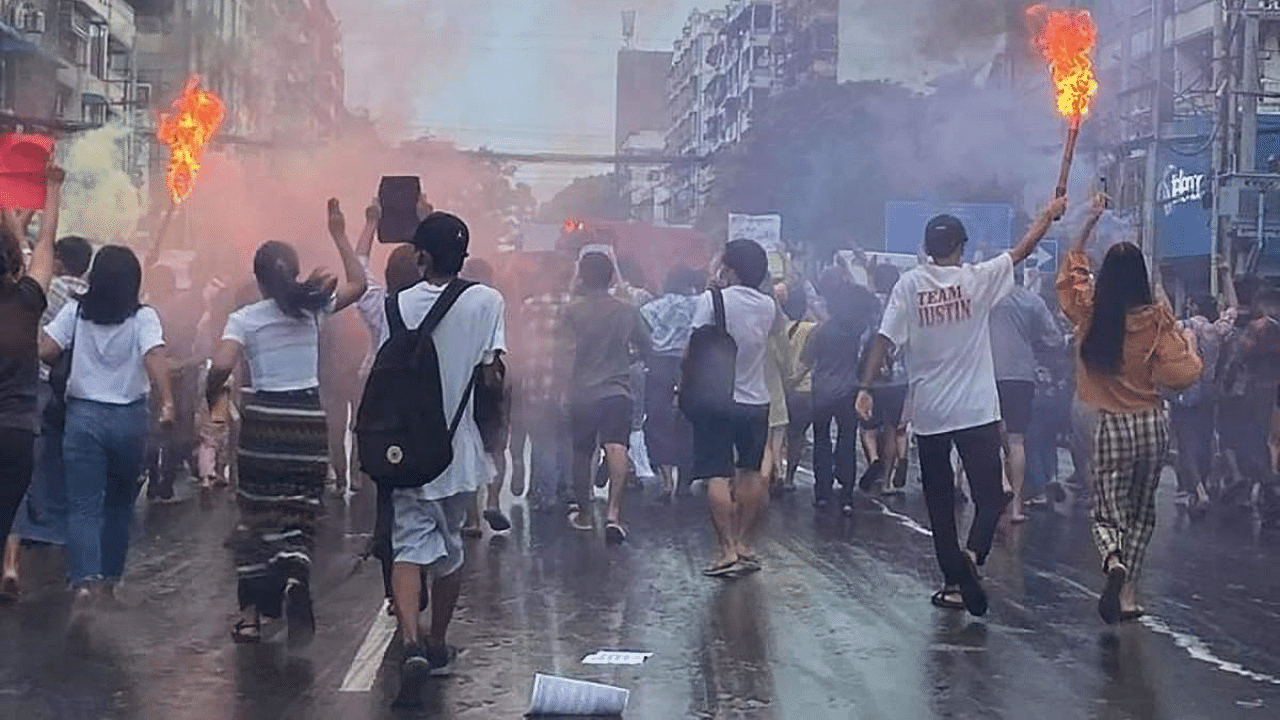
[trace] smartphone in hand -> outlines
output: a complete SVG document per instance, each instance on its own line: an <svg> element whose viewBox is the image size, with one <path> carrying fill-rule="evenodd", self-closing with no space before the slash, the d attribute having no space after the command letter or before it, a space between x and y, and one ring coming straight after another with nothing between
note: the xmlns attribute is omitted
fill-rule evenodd
<svg viewBox="0 0 1280 720"><path fill-rule="evenodd" d="M378 238L381 243L398 243L411 241L419 223L418 214L418 206L421 194L421 186L419 178L415 176L385 176L381 179L378 196L382 213L378 225Z"/></svg>

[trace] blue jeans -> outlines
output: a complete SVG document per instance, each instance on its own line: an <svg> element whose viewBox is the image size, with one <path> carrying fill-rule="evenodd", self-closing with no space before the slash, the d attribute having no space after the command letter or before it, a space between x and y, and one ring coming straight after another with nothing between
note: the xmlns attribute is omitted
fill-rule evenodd
<svg viewBox="0 0 1280 720"><path fill-rule="evenodd" d="M70 579L73 586L100 579L117 580L122 576L127 555L132 507L137 495L147 436L148 412L145 400L128 405L113 405L73 398L68 400L63 450L69 509L66 546Z"/></svg>
<svg viewBox="0 0 1280 720"><path fill-rule="evenodd" d="M15 520L13 533L23 539L63 546L65 541L67 510L66 490L63 463L63 432L61 428L42 421L40 433L36 438L34 449L34 470L31 482ZM42 381L39 386L39 412L41 418L52 397L52 389L47 381Z"/></svg>
<svg viewBox="0 0 1280 720"><path fill-rule="evenodd" d="M1070 425L1070 397L1064 394L1049 396L1037 392L1033 401L1031 419L1025 438L1025 462L1024 497L1031 498L1043 494L1048 483L1057 479L1058 467L1058 437Z"/></svg>

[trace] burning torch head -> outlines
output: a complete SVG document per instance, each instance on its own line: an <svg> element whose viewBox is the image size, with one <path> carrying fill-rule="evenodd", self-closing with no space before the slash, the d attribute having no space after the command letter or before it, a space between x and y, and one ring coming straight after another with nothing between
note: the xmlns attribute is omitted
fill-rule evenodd
<svg viewBox="0 0 1280 720"><path fill-rule="evenodd" d="M927 223L924 242L925 249L929 256L936 260L950 257L960 250L968 241L967 232L961 220L951 215L944 214L935 217Z"/></svg>

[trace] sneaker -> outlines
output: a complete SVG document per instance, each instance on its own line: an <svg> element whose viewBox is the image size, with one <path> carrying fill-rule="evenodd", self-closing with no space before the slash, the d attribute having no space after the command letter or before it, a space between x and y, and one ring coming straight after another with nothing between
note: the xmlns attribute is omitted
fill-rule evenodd
<svg viewBox="0 0 1280 720"><path fill-rule="evenodd" d="M425 647L423 655L429 664L427 674L433 677L446 677L452 674L459 652L455 646L445 644L439 647Z"/></svg>

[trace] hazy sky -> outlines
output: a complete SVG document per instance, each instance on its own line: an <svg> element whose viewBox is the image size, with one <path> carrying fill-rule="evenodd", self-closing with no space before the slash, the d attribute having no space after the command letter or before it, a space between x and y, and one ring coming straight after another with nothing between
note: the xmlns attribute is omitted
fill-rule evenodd
<svg viewBox="0 0 1280 720"><path fill-rule="evenodd" d="M463 147L487 146L505 150L612 151L614 119L616 52L621 46L621 11L634 8L638 13L636 48L669 49L697 0L328 0L343 24L348 106L368 108L404 135L413 136L427 131L454 139ZM541 165L523 167L520 178L532 183L543 200L574 177L607 169ZM704 8L719 6L720 2L701 0Z"/></svg>

